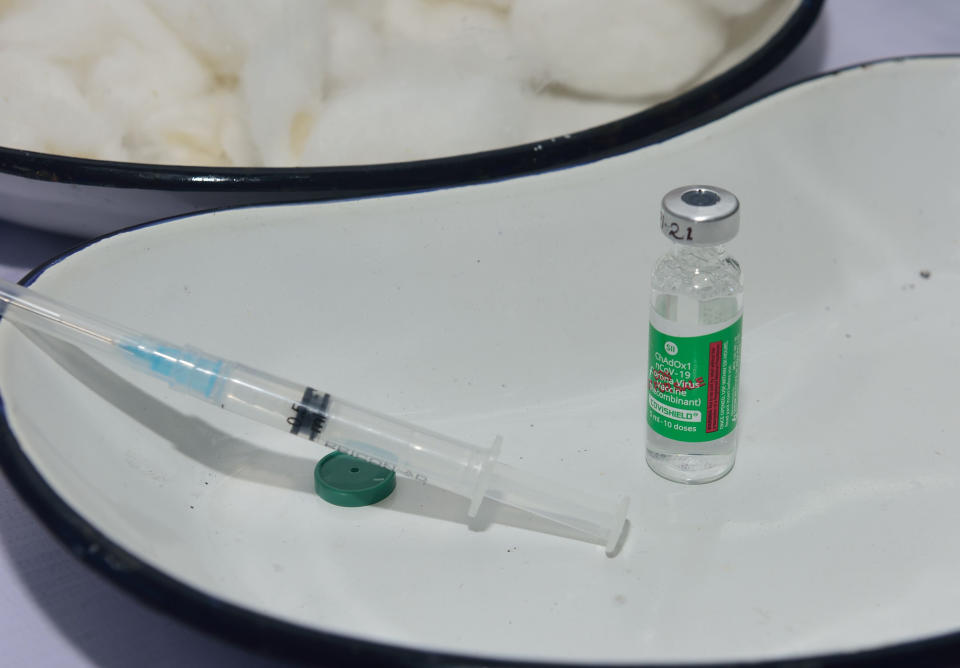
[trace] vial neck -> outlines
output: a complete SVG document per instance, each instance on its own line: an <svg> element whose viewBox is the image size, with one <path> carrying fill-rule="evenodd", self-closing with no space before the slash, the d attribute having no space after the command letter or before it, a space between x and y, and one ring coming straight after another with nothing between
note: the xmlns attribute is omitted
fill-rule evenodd
<svg viewBox="0 0 960 668"><path fill-rule="evenodd" d="M726 248L721 244L709 246L695 246L683 244L674 244L670 249L669 254L678 259L683 259L687 261L694 261L705 264L710 264L723 261L728 255Z"/></svg>

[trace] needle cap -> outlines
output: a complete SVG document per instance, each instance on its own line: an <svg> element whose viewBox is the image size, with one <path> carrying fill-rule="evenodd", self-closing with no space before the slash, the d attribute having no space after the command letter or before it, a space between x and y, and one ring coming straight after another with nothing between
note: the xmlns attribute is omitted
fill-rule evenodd
<svg viewBox="0 0 960 668"><path fill-rule="evenodd" d="M314 470L315 488L318 495L331 504L348 507L357 507L375 504L389 496L396 487L396 477L393 471L338 451L328 455L318 462Z"/></svg>

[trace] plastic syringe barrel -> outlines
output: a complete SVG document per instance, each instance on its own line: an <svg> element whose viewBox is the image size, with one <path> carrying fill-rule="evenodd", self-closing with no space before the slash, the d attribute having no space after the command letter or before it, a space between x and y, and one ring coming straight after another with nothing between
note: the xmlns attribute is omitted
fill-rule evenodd
<svg viewBox="0 0 960 668"><path fill-rule="evenodd" d="M74 344L97 348L168 382L175 389L241 415L364 459L469 498L471 515L475 515L483 499L489 498L572 528L613 551L625 527L626 499L612 500L590 494L584 490L565 488L557 482L522 472L499 462L499 444L484 449L364 408L322 392L186 346L174 346L59 303L0 278L0 316Z"/></svg>
<svg viewBox="0 0 960 668"><path fill-rule="evenodd" d="M579 489L568 488L552 480L525 472L499 462L494 461L483 493L485 497L571 528L603 545L608 553L614 552L625 528L629 502L626 496L613 500Z"/></svg>
<svg viewBox="0 0 960 668"><path fill-rule="evenodd" d="M328 446L392 469L405 476L423 481L465 497L470 501L468 514L475 517L483 500L488 498L571 528L592 541L604 545L608 552L613 552L625 527L627 498L608 498L564 486L556 481L530 474L501 463L499 438L492 447L482 448L364 408L331 396L322 437Z"/></svg>
<svg viewBox="0 0 960 668"><path fill-rule="evenodd" d="M317 390L270 375L239 363L220 359L190 347L175 348L156 341L142 341L131 353L141 367L166 380L175 388L234 412L387 468L399 474L466 497L470 501L469 514L474 517L485 497L566 526L613 551L625 527L626 499L607 498L561 485L554 481L524 472L499 462L499 442L485 449L368 409Z"/></svg>
<svg viewBox="0 0 960 668"><path fill-rule="evenodd" d="M317 389L277 377L241 363L220 359L191 347L175 347L153 340L144 340L135 347L126 348L132 362L144 370L167 381L171 387L209 402L229 411L392 469L402 474L468 497L474 493L481 471L487 470L492 451L430 431L338 398Z"/></svg>

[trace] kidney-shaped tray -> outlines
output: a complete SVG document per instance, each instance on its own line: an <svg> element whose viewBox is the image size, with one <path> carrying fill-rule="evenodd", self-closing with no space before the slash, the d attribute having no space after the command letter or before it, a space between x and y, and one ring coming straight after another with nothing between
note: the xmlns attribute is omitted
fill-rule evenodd
<svg viewBox="0 0 960 668"><path fill-rule="evenodd" d="M148 603L238 641L301 657L469 664L501 660L591 664L784 659L852 652L929 652L957 646L960 626L960 452L956 378L960 362L960 244L958 171L960 60L944 56L860 67L798 85L658 145L571 169L478 186L357 201L236 209L144 226L101 239L36 271L29 279L39 291L136 328L235 358L471 442L485 443L502 433L504 461L578 486L631 494L630 531L619 553L611 559L600 547L552 534L492 507L468 528L465 501L407 479L377 506L346 508L325 504L313 491L313 468L323 450L174 394L159 381L123 375L64 352L50 356L9 322L0 323L1 459L6 473L42 519L84 560ZM742 198L742 232L730 248L744 266L746 282L739 459L731 475L711 485L682 486L659 479L644 464L648 276L653 259L668 247L658 230L658 199L676 185L701 182L725 186Z"/></svg>

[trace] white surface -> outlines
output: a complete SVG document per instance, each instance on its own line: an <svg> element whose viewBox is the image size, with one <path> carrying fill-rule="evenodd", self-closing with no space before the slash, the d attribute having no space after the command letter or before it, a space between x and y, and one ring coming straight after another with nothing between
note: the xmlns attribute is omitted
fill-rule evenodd
<svg viewBox="0 0 960 668"><path fill-rule="evenodd" d="M3 548L0 557L0 644L11 665L35 664L44 665L168 665L172 663L259 665L257 657L246 656L217 640L206 638L144 608L87 571L47 536L5 484L0 491ZM873 0L836 0L828 4L822 23L777 74L769 76L757 89L776 83L861 60L910 53L960 51L960 7L950 0L907 3ZM1 258L8 274L18 271L5 257Z"/></svg>

